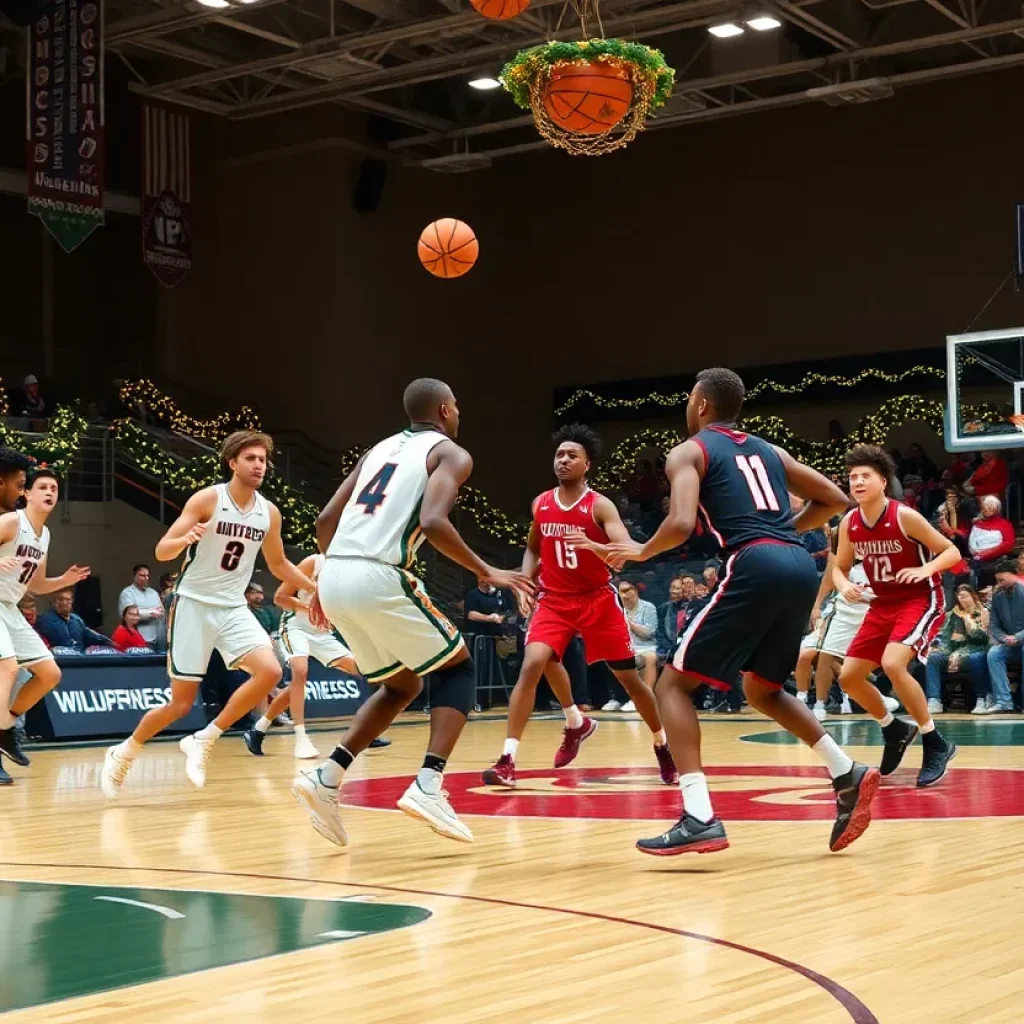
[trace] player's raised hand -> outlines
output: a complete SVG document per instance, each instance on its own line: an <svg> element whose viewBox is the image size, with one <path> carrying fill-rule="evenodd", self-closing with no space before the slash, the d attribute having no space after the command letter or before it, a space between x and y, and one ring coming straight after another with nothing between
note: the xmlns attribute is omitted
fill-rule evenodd
<svg viewBox="0 0 1024 1024"><path fill-rule="evenodd" d="M511 589L517 596L522 595L531 603L535 592L535 586L532 580L521 572L513 570L503 570L488 566L483 578L497 589Z"/></svg>
<svg viewBox="0 0 1024 1024"><path fill-rule="evenodd" d="M928 580L932 573L926 566L913 567L903 568L897 572L895 578L897 582L905 584L912 584Z"/></svg>
<svg viewBox="0 0 1024 1024"><path fill-rule="evenodd" d="M590 551L595 554L603 560L606 560L608 555L608 546L592 540L580 529L576 529L567 533L564 538L565 544L573 548Z"/></svg>
<svg viewBox="0 0 1024 1024"><path fill-rule="evenodd" d="M631 540L630 541L610 543L607 547L607 555L605 560L610 567L616 571L620 570L627 561L643 561L643 546L638 542Z"/></svg>
<svg viewBox="0 0 1024 1024"><path fill-rule="evenodd" d="M331 628L331 624L323 610L320 601L318 591L314 590L314 594L309 606L308 617L311 624L314 628L321 630L326 630Z"/></svg>
<svg viewBox="0 0 1024 1024"><path fill-rule="evenodd" d="M199 522L192 527L187 533L184 538L188 547L197 542L202 538L206 531L208 523Z"/></svg>
<svg viewBox="0 0 1024 1024"><path fill-rule="evenodd" d="M67 569L62 578L64 586L71 586L76 584L89 577L91 573L90 567L84 566L73 565Z"/></svg>

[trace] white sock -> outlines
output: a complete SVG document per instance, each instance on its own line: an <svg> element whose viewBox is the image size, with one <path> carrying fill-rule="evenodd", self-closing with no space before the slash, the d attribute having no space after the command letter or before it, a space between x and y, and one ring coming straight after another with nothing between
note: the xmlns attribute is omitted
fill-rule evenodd
<svg viewBox="0 0 1024 1024"><path fill-rule="evenodd" d="M301 738L305 738L306 734L306 730L304 724L298 724L294 726L294 735L297 740Z"/></svg>
<svg viewBox="0 0 1024 1024"><path fill-rule="evenodd" d="M195 738L200 740L212 742L216 740L223 734L223 730L219 729L212 721L203 729L195 733Z"/></svg>
<svg viewBox="0 0 1024 1024"><path fill-rule="evenodd" d="M883 718L877 720L882 728L884 728L891 724L895 720L892 714L887 711Z"/></svg>
<svg viewBox="0 0 1024 1024"><path fill-rule="evenodd" d="M920 727L920 733L923 735L927 734L935 730L936 727L933 719L929 718L928 722Z"/></svg>
<svg viewBox="0 0 1024 1024"><path fill-rule="evenodd" d="M705 775L700 772L681 775L679 780L683 799L684 809L690 815L705 823L709 822L714 816L710 795Z"/></svg>
<svg viewBox="0 0 1024 1024"><path fill-rule="evenodd" d="M316 773L321 784L326 787L331 788L339 788L343 782L345 770L333 760L329 759L320 764L316 769Z"/></svg>
<svg viewBox="0 0 1024 1024"><path fill-rule="evenodd" d="M257 722L254 727L255 731L266 734L271 727L272 723L266 716L262 716Z"/></svg>
<svg viewBox="0 0 1024 1024"><path fill-rule="evenodd" d="M665 730L662 728L653 734L654 746L659 747L666 745L667 741Z"/></svg>
<svg viewBox="0 0 1024 1024"><path fill-rule="evenodd" d="M432 769L423 767L417 772L417 782L420 788L429 795L436 795L441 792L442 774Z"/></svg>
<svg viewBox="0 0 1024 1024"><path fill-rule="evenodd" d="M835 741L831 736L825 735L817 743L813 745L812 749L824 762L832 779L838 778L850 771L853 765L852 760Z"/></svg>
<svg viewBox="0 0 1024 1024"><path fill-rule="evenodd" d="M583 723L583 717L576 704L562 708L565 718L567 727L571 729L576 729L582 727Z"/></svg>
<svg viewBox="0 0 1024 1024"><path fill-rule="evenodd" d="M518 739L506 738L504 743L503 756L506 755L510 756L514 762L520 741Z"/></svg>
<svg viewBox="0 0 1024 1024"><path fill-rule="evenodd" d="M814 706L816 708L824 708L824 702L820 700L816 700Z"/></svg>
<svg viewBox="0 0 1024 1024"><path fill-rule="evenodd" d="M116 753L121 757L126 759L133 760L142 752L142 745L136 741L130 736L115 748Z"/></svg>

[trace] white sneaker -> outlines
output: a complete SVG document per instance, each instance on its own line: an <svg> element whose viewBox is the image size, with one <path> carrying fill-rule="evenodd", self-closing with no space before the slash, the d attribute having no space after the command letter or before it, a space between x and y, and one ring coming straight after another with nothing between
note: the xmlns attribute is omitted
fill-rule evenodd
<svg viewBox="0 0 1024 1024"><path fill-rule="evenodd" d="M203 788L206 780L206 767L215 741L201 739L195 734L184 737L179 744L179 748L186 758L185 770L189 781L198 788Z"/></svg>
<svg viewBox="0 0 1024 1024"><path fill-rule="evenodd" d="M471 832L460 820L449 803L446 792L442 790L436 794L429 794L420 787L415 779L397 803L398 808L407 814L425 822L436 832L444 836L461 842L472 843L474 838Z"/></svg>
<svg viewBox="0 0 1024 1024"><path fill-rule="evenodd" d="M817 701L812 708L812 712L817 721L822 722L826 719L827 714L824 703L820 701Z"/></svg>
<svg viewBox="0 0 1024 1024"><path fill-rule="evenodd" d="M942 703L939 699L933 698L929 698L927 702L927 709L930 714L940 714L944 713L944 708ZM887 709L893 712L894 709Z"/></svg>
<svg viewBox="0 0 1024 1024"><path fill-rule="evenodd" d="M883 702L888 713L893 713L897 712L900 706L900 703L897 699L890 696L882 696ZM940 703L939 710L939 714L943 711Z"/></svg>
<svg viewBox="0 0 1024 1024"><path fill-rule="evenodd" d="M321 755L310 739L305 735L296 738L294 750L294 755L295 759L306 759L319 758Z"/></svg>
<svg viewBox="0 0 1024 1024"><path fill-rule="evenodd" d="M341 818L338 803L340 789L322 785L317 768L310 771L303 771L293 779L292 792L296 800L308 813L313 827L320 835L339 846L345 847L348 843L348 837Z"/></svg>
<svg viewBox="0 0 1024 1024"><path fill-rule="evenodd" d="M121 789L129 770L134 762L118 753L118 746L112 746L106 751L100 777L100 783L103 794L108 800L117 800L121 794Z"/></svg>
<svg viewBox="0 0 1024 1024"><path fill-rule="evenodd" d="M981 715L986 714L988 705L985 697L978 697L976 703L975 707L971 710L970 714L975 715Z"/></svg>
<svg viewBox="0 0 1024 1024"><path fill-rule="evenodd" d="M620 702L613 700L608 700L601 708L602 711L609 712L614 712L619 711L623 708Z"/></svg>
<svg viewBox="0 0 1024 1024"><path fill-rule="evenodd" d="M841 704L840 711L840 715L848 715L853 714L849 699L844 697Z"/></svg>
<svg viewBox="0 0 1024 1024"><path fill-rule="evenodd" d="M623 712L636 712L635 703L631 700L625 704L621 706L620 710Z"/></svg>

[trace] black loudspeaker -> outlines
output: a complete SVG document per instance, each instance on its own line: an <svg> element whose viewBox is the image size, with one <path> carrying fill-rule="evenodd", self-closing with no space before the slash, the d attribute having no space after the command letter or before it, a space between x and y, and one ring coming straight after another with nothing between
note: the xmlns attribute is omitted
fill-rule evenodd
<svg viewBox="0 0 1024 1024"><path fill-rule="evenodd" d="M367 158L362 161L353 194L352 204L356 212L361 213L376 212L380 203L387 176L387 163L382 160Z"/></svg>
<svg viewBox="0 0 1024 1024"><path fill-rule="evenodd" d="M81 617L90 628L99 631L103 630L103 618L101 588L100 578L91 576L76 584L74 592L73 611Z"/></svg>
<svg viewBox="0 0 1024 1024"><path fill-rule="evenodd" d="M33 24L44 11L46 6L41 0L0 0L0 11L16 26L27 26Z"/></svg>

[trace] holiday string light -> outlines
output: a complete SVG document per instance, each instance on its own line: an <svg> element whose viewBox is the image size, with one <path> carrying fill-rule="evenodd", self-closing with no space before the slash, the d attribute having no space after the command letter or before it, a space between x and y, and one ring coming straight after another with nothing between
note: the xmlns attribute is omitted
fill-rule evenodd
<svg viewBox="0 0 1024 1024"><path fill-rule="evenodd" d="M0 376L0 419L9 416L9 405L6 390L3 383L3 378Z"/></svg>
<svg viewBox="0 0 1024 1024"><path fill-rule="evenodd" d="M193 437L219 442L236 430L246 429L257 430L261 429L260 419L251 407L243 406L237 413L225 412L211 419L200 419L185 414L173 399L166 395L149 379L123 381L119 394L120 399L127 406L144 410L174 431Z"/></svg>
<svg viewBox="0 0 1024 1024"><path fill-rule="evenodd" d="M915 376L933 376L942 380L945 376L945 369L924 365L918 365L910 369L896 373L888 373L880 369L868 368L853 376L827 375L814 372L808 373L799 383L788 385L772 380L761 381L747 390L746 399L747 403L769 390L782 394L798 394L815 385L824 384L846 387L854 387L869 379L892 383L899 383ZM637 409L649 404L668 408L682 406L688 401L689 391L682 391L669 394L653 393L631 399L607 398L591 390L581 389L573 393L568 400L555 410L556 416L561 416L588 398L596 407L604 409Z"/></svg>
<svg viewBox="0 0 1024 1024"><path fill-rule="evenodd" d="M71 409L60 407L52 418L49 431L43 435L27 434L8 428L0 422L0 445L20 451L29 456L39 463L44 463L61 476L65 476L70 469L81 446L81 441L86 429L86 421Z"/></svg>

